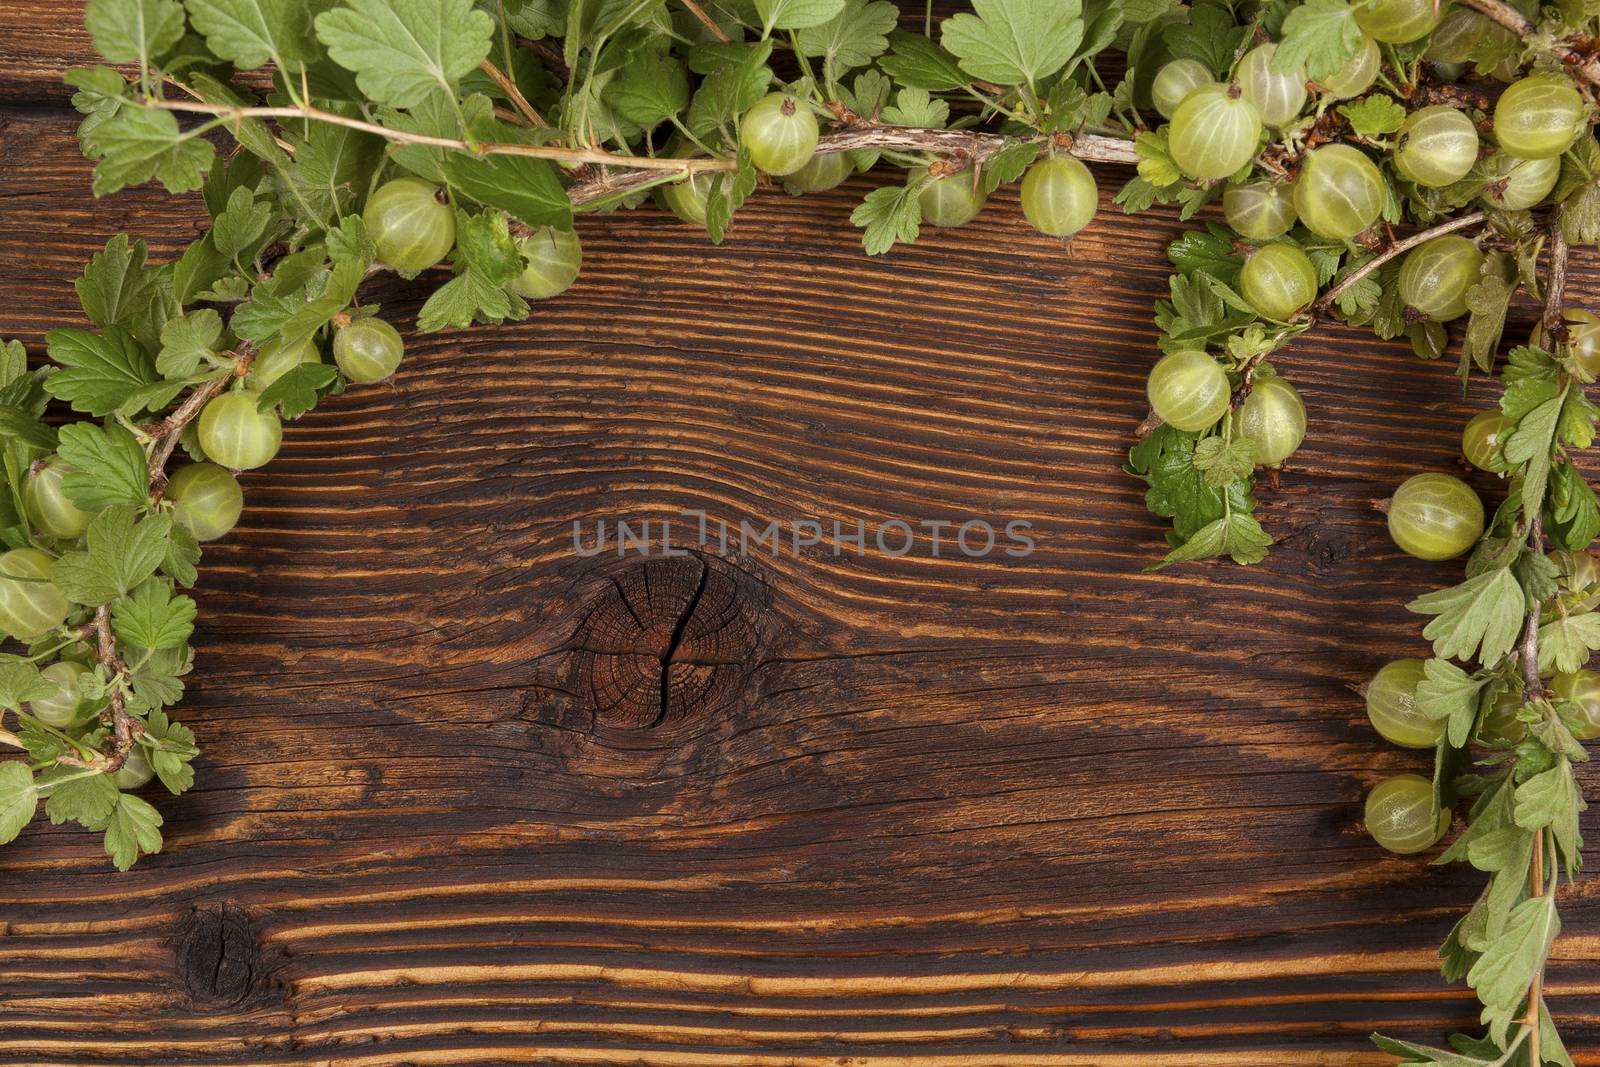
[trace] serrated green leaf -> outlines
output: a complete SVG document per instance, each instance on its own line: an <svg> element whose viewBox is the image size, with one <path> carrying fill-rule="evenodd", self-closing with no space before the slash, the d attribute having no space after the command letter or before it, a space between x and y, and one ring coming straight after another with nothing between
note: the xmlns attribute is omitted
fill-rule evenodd
<svg viewBox="0 0 1600 1067"><path fill-rule="evenodd" d="M336 368L326 363L319 362L298 365L282 375L262 392L258 400L258 410L265 412L280 407L283 418L292 420L312 409L318 401L321 391L332 385L339 378Z"/></svg>
<svg viewBox="0 0 1600 1067"><path fill-rule="evenodd" d="M316 32L335 62L354 73L359 86L372 100L402 108L417 105L438 89L453 95L460 79L476 68L489 53L495 26L489 14L474 9L471 0L346 0L342 5L315 17Z"/></svg>
<svg viewBox="0 0 1600 1067"><path fill-rule="evenodd" d="M753 5L762 23L765 36L775 30L796 30L820 26L837 17L844 7L844 0L753 0Z"/></svg>
<svg viewBox="0 0 1600 1067"><path fill-rule="evenodd" d="M217 216L211 231L212 240L218 252L228 259L235 259L255 245L265 233L273 212L272 205L266 201L257 201L249 189L241 187L233 190L224 211Z"/></svg>
<svg viewBox="0 0 1600 1067"><path fill-rule="evenodd" d="M181 130L174 113L153 108L127 107L83 137L86 153L99 160L94 172L93 191L96 196L106 196L128 186L158 179L169 192L182 193L198 189L216 156L212 144L194 133Z"/></svg>
<svg viewBox="0 0 1600 1067"><path fill-rule="evenodd" d="M1071 59L1083 35L1080 0L972 0L973 13L962 12L947 18L941 28L941 45L956 57L961 69L970 77L1001 85L1034 84L1061 69Z"/></svg>
<svg viewBox="0 0 1600 1067"><path fill-rule="evenodd" d="M185 0L194 29L204 35L210 51L241 69L254 69L275 60L281 65L309 58L315 53L311 20L319 5L299 0Z"/></svg>
<svg viewBox="0 0 1600 1067"><path fill-rule="evenodd" d="M798 43L801 54L813 58L823 58L836 75L848 69L864 66L885 52L889 44L888 35L897 25L897 9L895 4L881 0L846 0L839 12L824 24L803 29L798 33Z"/></svg>
<svg viewBox="0 0 1600 1067"><path fill-rule="evenodd" d="M159 569L166 555L173 521L166 515L151 516L136 522L134 508L120 506L106 509L91 524L86 535L86 550L66 552L57 562L53 580L67 597L77 603L93 606L106 604L130 592Z"/></svg>
<svg viewBox="0 0 1600 1067"><path fill-rule="evenodd" d="M0 844L5 844L16 838L33 817L38 803L37 790L32 773L24 764L16 762L0 763Z"/></svg>
<svg viewBox="0 0 1600 1067"><path fill-rule="evenodd" d="M105 851L119 871L129 870L140 855L158 852L163 844L159 828L163 823L161 815L149 803L134 795L125 793L120 796L105 828Z"/></svg>
<svg viewBox="0 0 1600 1067"><path fill-rule="evenodd" d="M60 433L59 453L72 468L63 479L63 492L78 508L91 513L116 505L141 506L147 503L149 494L148 465L145 451L131 432L116 422L101 427L89 422L73 422L63 427Z"/></svg>
<svg viewBox="0 0 1600 1067"><path fill-rule="evenodd" d="M209 308L199 308L167 321L161 332L162 347L155 362L157 373L168 378L186 378L195 374L203 361L214 355L223 332L223 322L218 312Z"/></svg>
<svg viewBox="0 0 1600 1067"><path fill-rule="evenodd" d="M1278 74L1289 74L1303 69L1306 76L1313 80L1327 79L1339 71L1356 56L1362 45L1364 34L1356 22L1354 8L1345 0L1309 0L1289 12L1281 27L1282 35L1272 60L1272 69Z"/></svg>
<svg viewBox="0 0 1600 1067"><path fill-rule="evenodd" d="M937 44L922 35L903 32L891 32L888 37L892 52L879 60L879 66L899 84L936 91L943 91L962 88L972 80L964 73L955 57ZM858 113L870 116L870 110L857 107Z"/></svg>
<svg viewBox="0 0 1600 1067"><path fill-rule="evenodd" d="M453 152L443 162L443 172L452 188L479 203L504 210L528 225L535 227L550 225L565 229L571 227L572 209L566 193L549 161L527 157L502 155L475 157Z"/></svg>
<svg viewBox="0 0 1600 1067"><path fill-rule="evenodd" d="M64 367L45 380L45 389L50 395L67 402L76 410L98 417L117 413L132 414L145 406L133 407L134 398L144 397L146 388L162 383L151 358L124 328L111 326L98 335L76 329L54 329L46 335L47 350L53 360Z"/></svg>
<svg viewBox="0 0 1600 1067"><path fill-rule="evenodd" d="M176 45L184 33L185 21L183 8L174 0L89 0L84 19L98 52L112 64L134 63L147 67L152 59Z"/></svg>
<svg viewBox="0 0 1600 1067"><path fill-rule="evenodd" d="M918 191L912 186L889 186L872 190L850 215L851 224L864 229L863 244L867 255L878 255L888 252L896 242L914 242L919 234L922 214Z"/></svg>
<svg viewBox="0 0 1600 1067"><path fill-rule="evenodd" d="M194 601L186 596L174 594L162 580L152 578L145 581L127 597L114 604L111 610L112 626L118 640L145 649L176 649L186 644L192 632L197 609Z"/></svg>
<svg viewBox="0 0 1600 1067"><path fill-rule="evenodd" d="M82 771L62 769L59 780L53 775L40 782L49 786L49 795L46 800L45 811L52 824L59 825L68 821L76 821L91 828L104 823L116 806L118 791L112 775L96 772L86 774Z"/></svg>
<svg viewBox="0 0 1600 1067"><path fill-rule="evenodd" d="M1524 599L1521 587L1508 565L1475 576L1456 586L1436 591L1414 599L1406 607L1412 612L1437 616L1424 628L1424 636L1432 640L1435 656L1467 660L1475 658L1484 663L1494 664L1515 645L1524 617Z"/></svg>

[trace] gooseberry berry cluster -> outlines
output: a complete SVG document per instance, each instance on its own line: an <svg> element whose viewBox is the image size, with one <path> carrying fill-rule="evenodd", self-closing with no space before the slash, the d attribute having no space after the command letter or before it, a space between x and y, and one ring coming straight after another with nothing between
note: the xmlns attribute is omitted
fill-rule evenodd
<svg viewBox="0 0 1600 1067"><path fill-rule="evenodd" d="M160 812L134 792L154 778L175 793L192 784L195 737L169 716L190 666L199 546L229 533L245 513L239 474L270 462L290 422L348 385L382 384L401 367L405 344L362 286L385 272L432 287L416 323L422 332L521 319L577 282L583 258L574 213L658 205L720 242L744 201L766 182L798 196L835 189L856 173L893 168L903 177L874 185L851 215L869 255L975 218L1001 183L1017 182L1026 221L1063 245L1091 224L1102 197L1088 162L1137 165L1114 199L1128 212L1168 203L1211 220L1172 243L1170 297L1156 308L1162 354L1148 374L1150 417L1128 459L1154 513L1172 521L1166 565L1218 556L1257 563L1273 541L1257 518L1256 470L1289 464L1307 434L1307 405L1268 359L1333 314L1437 360L1458 332L1460 378L1498 377L1502 399L1466 424L1460 450L1478 487L1507 490L1492 513L1460 474L1427 470L1396 487L1385 511L1394 544L1424 561L1471 556L1464 581L1416 599L1434 655L1387 664L1365 690L1372 727L1393 745L1434 749L1434 775L1398 774L1369 791L1364 822L1376 842L1397 853L1426 852L1451 828L1459 797L1475 797L1446 859L1469 859L1492 873L1490 887L1445 944L1445 972L1477 990L1487 1034L1448 1051L1377 1038L1409 1064L1569 1063L1541 996L1559 872L1578 869L1581 798L1572 770L1600 729L1600 678L1584 667L1600 639L1600 570L1586 549L1600 532L1600 502L1572 461L1592 441L1596 414L1584 392L1600 370L1600 317L1562 304L1567 247L1600 241L1600 146L1590 131L1600 67L1590 57L1594 17L1577 4L1535 12L1522 0L1216 0L1067 3L991 0L913 32L888 0L644 0L616 6L468 0L88 0L88 28L108 64L71 73L97 195L148 181L202 194L213 223L174 263L149 265L144 244L117 236L88 265L78 287L91 326L48 334L49 364L30 370L21 344L0 347L0 431L10 492L0 504L0 626L22 649L0 657L0 741L25 757L0 764L0 842L16 836L36 810L98 830L119 868L160 847ZM1544 305L1528 344L1501 349L1518 292ZM82 417L64 424L44 416L54 400Z"/></svg>

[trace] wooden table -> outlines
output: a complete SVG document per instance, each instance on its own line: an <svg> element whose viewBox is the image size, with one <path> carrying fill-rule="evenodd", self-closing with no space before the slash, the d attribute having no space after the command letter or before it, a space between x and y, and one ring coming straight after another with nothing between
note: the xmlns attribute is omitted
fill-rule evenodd
<svg viewBox="0 0 1600 1067"><path fill-rule="evenodd" d="M1452 469L1459 425L1490 398L1461 399L1451 369L1339 326L1319 330L1278 361L1307 397L1313 436L1263 504L1278 549L1263 567L1195 566L1144 574L1164 546L1137 483L1118 469L1140 417L1173 213L1126 218L1109 201L1124 173L1102 171L1106 211L1068 250L1031 232L1007 188L972 225L869 260L846 216L873 179L804 201L758 194L720 248L654 208L580 221L587 269L576 287L520 325L414 338L394 383L352 390L289 427L280 459L247 477L244 522L203 561L198 668L181 711L206 750L192 793L162 800L168 849L119 876L89 835L37 822L0 854L0 1064L153 1064L1152 1065L1198 1067L1382 1063L1365 1038L1374 1027L1433 1042L1476 1019L1471 995L1438 977L1432 950L1477 891L1480 875L1380 853L1359 827L1366 788L1428 759L1381 743L1353 689L1390 655L1426 650L1404 601L1455 572L1399 557L1370 503L1415 469ZM111 234L129 229L167 259L204 228L200 201L145 188L93 201L59 74L92 59L76 4L21 0L0 11L0 327L40 354L45 330L80 323L71 280ZM732 524L867 523L868 553L822 545L647 560L575 554L573 523L672 520L679 544L696 532L686 509ZM1600 1064L1600 881L1566 890L1549 994L1580 1061ZM1031 523L1032 555L887 555L870 543L879 524L971 518ZM409 323L428 286L394 283L378 294L389 314ZM1576 292L1595 303L1594 257L1579 256Z"/></svg>

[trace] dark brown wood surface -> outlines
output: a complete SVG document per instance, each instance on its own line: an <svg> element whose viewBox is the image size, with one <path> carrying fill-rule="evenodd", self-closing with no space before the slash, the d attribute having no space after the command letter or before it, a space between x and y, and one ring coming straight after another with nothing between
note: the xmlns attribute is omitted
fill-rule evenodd
<svg viewBox="0 0 1600 1067"><path fill-rule="evenodd" d="M1382 854L1360 829L1363 792L1387 773L1428 767L1373 735L1353 688L1388 657L1426 650L1404 601L1456 572L1399 557L1369 503L1416 469L1452 469L1459 425L1489 397L1461 399L1448 367L1330 325L1279 359L1312 408L1312 438L1263 505L1278 547L1267 564L1142 571L1163 549L1160 527L1119 465L1140 417L1173 214L1128 219L1112 206L1067 250L1030 232L1008 189L971 225L869 260L846 216L870 180L815 198L758 194L720 248L654 209L580 221L587 267L577 286L520 325L414 338L394 383L352 390L289 427L280 459L248 477L241 528L205 553L196 672L181 712L206 750L192 793L164 799L167 851L117 875L89 835L36 823L0 854L0 1064L152 1064L1153 1065L1221 1067L1380 1063L1365 1038L1375 1028L1433 1042L1476 1017L1470 993L1439 979L1433 952L1482 876ZM167 258L203 229L200 203L148 188L93 201L58 75L90 57L76 4L23 0L0 9L0 333L40 350L45 330L80 322L71 280L107 237L126 228ZM730 523L988 518L1031 522L1038 549L1028 558L841 555L826 545L739 558L582 558L572 551L573 522L676 519L689 508ZM1568 888L1548 993L1579 1061L1600 1064L1600 882ZM427 286L393 283L378 294L389 314L409 323ZM1576 294L1600 297L1593 256L1579 255Z"/></svg>

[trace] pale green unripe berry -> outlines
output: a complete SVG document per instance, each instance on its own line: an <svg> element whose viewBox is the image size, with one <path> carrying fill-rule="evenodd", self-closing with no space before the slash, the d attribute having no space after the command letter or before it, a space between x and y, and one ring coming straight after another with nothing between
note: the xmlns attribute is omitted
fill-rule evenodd
<svg viewBox="0 0 1600 1067"><path fill-rule="evenodd" d="M1200 86L1217 84L1209 68L1197 60L1183 57L1164 64L1157 72L1151 84L1151 97L1156 110L1165 118L1170 118L1189 93Z"/></svg>
<svg viewBox="0 0 1600 1067"><path fill-rule="evenodd" d="M1501 95L1494 110L1494 134L1501 148L1509 154L1524 159L1544 159L1561 155L1587 126L1588 112L1582 96L1566 78L1547 75L1534 75L1512 83Z"/></svg>
<svg viewBox="0 0 1600 1067"><path fill-rule="evenodd" d="M1369 833L1380 846L1393 853L1405 855L1424 851L1442 838L1450 826L1451 816L1449 810L1441 810L1436 817L1433 812L1433 785L1426 779L1414 774L1399 774L1384 780L1369 793L1365 805L1365 821Z"/></svg>
<svg viewBox="0 0 1600 1067"><path fill-rule="evenodd" d="M42 669L41 674L45 680L56 686L56 692L47 698L29 702L29 712L49 725L61 728L74 724L78 717L78 710L82 699L79 681L80 667L76 663L56 662Z"/></svg>
<svg viewBox="0 0 1600 1067"><path fill-rule="evenodd" d="M1551 684L1551 688L1557 698L1574 704L1578 710L1577 721L1573 724L1573 735L1580 741L1589 741L1600 737L1600 675L1585 668L1575 672L1556 675Z"/></svg>
<svg viewBox="0 0 1600 1067"><path fill-rule="evenodd" d="M1152 410L1161 421L1180 431L1194 432L1206 429L1215 424L1228 410L1231 392L1226 373L1214 359L1203 351L1185 350L1165 355L1151 370L1147 384L1147 394Z"/></svg>
<svg viewBox="0 0 1600 1067"><path fill-rule="evenodd" d="M1397 746L1409 748L1433 748L1445 730L1446 720L1429 718L1417 707L1417 686L1426 678L1424 660L1408 658L1392 661L1381 668L1368 684L1365 696L1369 719L1374 728L1384 739Z"/></svg>
<svg viewBox="0 0 1600 1067"><path fill-rule="evenodd" d="M1175 110L1169 127L1168 144L1172 159L1183 173L1195 179L1212 180L1228 178L1254 159L1262 132L1262 121L1254 106L1246 100L1235 96L1226 85L1210 85L1194 89Z"/></svg>
<svg viewBox="0 0 1600 1067"><path fill-rule="evenodd" d="M154 770L142 750L141 746L135 745L128 755L123 765L116 773L114 777L118 789L124 791L136 790L149 783L154 776Z"/></svg>
<svg viewBox="0 0 1600 1067"><path fill-rule="evenodd" d="M1382 43L1403 44L1418 40L1427 34L1437 25L1440 15L1436 7L1436 0L1373 0L1373 2L1355 6L1355 18L1358 26L1371 37Z"/></svg>
<svg viewBox="0 0 1600 1067"><path fill-rule="evenodd" d="M1307 154L1294 187L1294 201L1301 222L1317 236L1340 240L1354 237L1369 228L1379 217L1384 200L1385 183L1377 167L1364 153L1348 145L1334 144L1316 149Z"/></svg>
<svg viewBox="0 0 1600 1067"><path fill-rule="evenodd" d="M1082 162L1069 155L1054 155L1041 160L1031 166L1022 180L1020 192L1022 206L1025 216L1035 229L1048 236L1067 237L1083 229L1093 218L1098 206L1098 189L1092 174Z"/></svg>
<svg viewBox="0 0 1600 1067"><path fill-rule="evenodd" d="M1352 99L1366 92L1375 82L1381 67L1381 57L1379 48L1375 40L1369 36L1363 35L1361 44L1356 53L1343 67L1321 83L1322 88L1336 100Z"/></svg>
<svg viewBox="0 0 1600 1067"><path fill-rule="evenodd" d="M757 168L766 173L779 176L794 173L810 161L815 152L819 134L816 116L808 104L787 93L775 92L764 96L746 112L740 122L740 142L749 152L751 160Z"/></svg>
<svg viewBox="0 0 1600 1067"><path fill-rule="evenodd" d="M1249 394L1239 409L1237 427L1240 433L1253 441L1253 455L1256 463L1271 467L1279 466L1299 448L1305 437L1307 422L1305 406L1298 393L1291 384L1275 375L1256 379Z"/></svg>
<svg viewBox="0 0 1600 1067"><path fill-rule="evenodd" d="M1522 159L1501 152L1487 161L1484 170L1489 183L1479 200L1489 206L1511 211L1529 209L1538 205L1552 192L1560 176L1561 162L1559 157L1540 159Z"/></svg>
<svg viewBox="0 0 1600 1067"><path fill-rule="evenodd" d="M63 486L64 477L73 471L72 467L59 457L53 457L30 470L24 478L23 495L25 508L35 527L46 536L62 539L76 538L85 532L94 516L80 509L66 496Z"/></svg>
<svg viewBox="0 0 1600 1067"><path fill-rule="evenodd" d="M1281 127L1295 119L1304 107L1307 99L1305 71L1300 67L1286 74L1276 72L1271 65L1277 46L1271 42L1254 47L1244 55L1236 67L1234 75L1242 98L1254 106L1262 122L1270 126Z"/></svg>
<svg viewBox="0 0 1600 1067"><path fill-rule="evenodd" d="M1499 695L1478 726L1477 735L1482 742L1514 744L1521 741L1526 732L1526 725L1517 718L1517 714L1523 703L1521 690L1509 690Z"/></svg>
<svg viewBox="0 0 1600 1067"><path fill-rule="evenodd" d="M1563 308L1561 313L1566 325L1565 349L1579 367L1589 374L1600 376L1600 317L1581 308ZM1528 345L1547 350L1542 321L1536 321L1529 335Z"/></svg>
<svg viewBox="0 0 1600 1067"><path fill-rule="evenodd" d="M1443 105L1421 108L1407 116L1397 136L1393 157L1397 170L1421 187L1438 188L1453 184L1466 176L1478 160L1479 138L1473 122L1462 111Z"/></svg>
<svg viewBox="0 0 1600 1067"><path fill-rule="evenodd" d="M354 320L338 329L334 336L333 347L335 360L341 370L352 381L363 384L375 383L391 376L402 361L404 349L402 338L392 325L377 317L367 317Z"/></svg>
<svg viewBox="0 0 1600 1067"><path fill-rule="evenodd" d="M174 518L189 529L198 541L205 542L220 538L232 530L241 516L243 504L243 492L233 474L217 464L204 462L186 465L175 472L169 480L165 497L174 504Z"/></svg>
<svg viewBox="0 0 1600 1067"><path fill-rule="evenodd" d="M815 153L809 162L785 178L783 187L792 194L816 193L829 190L838 186L852 173L854 168L848 153L842 152Z"/></svg>
<svg viewBox="0 0 1600 1067"><path fill-rule="evenodd" d="M9 635L23 642L35 641L62 623L71 611L71 605L52 581L57 561L44 552L31 548L17 548L0 555L0 627Z"/></svg>
<svg viewBox="0 0 1600 1067"><path fill-rule="evenodd" d="M1259 314L1271 319L1286 321L1301 312L1317 296L1317 271L1307 255L1296 246L1285 243L1275 243L1260 247L1251 253L1240 273L1240 291L1244 298Z"/></svg>
<svg viewBox="0 0 1600 1067"><path fill-rule="evenodd" d="M387 182L369 197L363 216L367 231L374 243L380 261L407 279L439 263L450 251L455 242L456 228L454 212L438 187L415 177L402 177Z"/></svg>
<svg viewBox="0 0 1600 1067"><path fill-rule="evenodd" d="M1509 43L1513 35L1480 13L1465 7L1455 6L1447 10L1430 38L1425 57L1430 62L1449 65L1463 65L1472 61L1474 52L1487 37L1495 47L1502 42Z"/></svg>
<svg viewBox="0 0 1600 1067"><path fill-rule="evenodd" d="M264 465L276 455L282 440L281 423L276 413L257 411L259 394L245 389L220 394L206 404L199 421L199 443L205 454L223 466L236 470L253 469Z"/></svg>
<svg viewBox="0 0 1600 1067"><path fill-rule="evenodd" d="M302 365L322 362L322 354L315 340L309 337L295 345L284 346L276 338L263 346L253 361L248 379L248 386L255 391L263 392L292 369Z"/></svg>
<svg viewBox="0 0 1600 1067"><path fill-rule="evenodd" d="M975 182L975 174L970 168L928 179L929 171L927 167L918 167L911 170L909 178L912 185L920 184L919 201L923 221L938 227L953 227L963 225L973 219L983 207L985 200Z"/></svg>
<svg viewBox="0 0 1600 1067"><path fill-rule="evenodd" d="M1458 478L1440 473L1425 473L1411 477L1396 490L1388 505L1387 521L1389 533L1399 548L1409 554L1428 561L1442 561L1460 556L1474 546L1484 531L1485 515L1481 501L1472 488Z"/></svg>
<svg viewBox="0 0 1600 1067"><path fill-rule="evenodd" d="M570 287L579 275L582 263L581 243L575 231L546 226L519 240L518 248L525 261L525 268L511 283L512 290L526 299L545 299L558 295Z"/></svg>
<svg viewBox="0 0 1600 1067"><path fill-rule="evenodd" d="M712 178L708 173L699 172L686 179L661 187L659 191L662 200L670 211L683 221L692 225L705 226Z"/></svg>
<svg viewBox="0 0 1600 1067"><path fill-rule="evenodd" d="M1448 234L1433 239L1407 253L1400 270L1397 283L1400 297L1408 307L1436 322L1450 321L1467 313L1467 293L1480 281L1484 256L1471 240L1456 234Z"/></svg>
<svg viewBox="0 0 1600 1067"><path fill-rule="evenodd" d="M1242 236L1252 240L1266 240L1286 234L1294 225L1298 217L1293 201L1292 186L1287 182L1255 181L1246 183L1229 185L1223 195L1223 207L1227 224Z"/></svg>
<svg viewBox="0 0 1600 1067"><path fill-rule="evenodd" d="M1502 471L1505 465L1501 451L1505 436L1514 425L1500 411L1483 411L1472 417L1463 429L1462 442L1463 455L1473 466L1486 471Z"/></svg>

